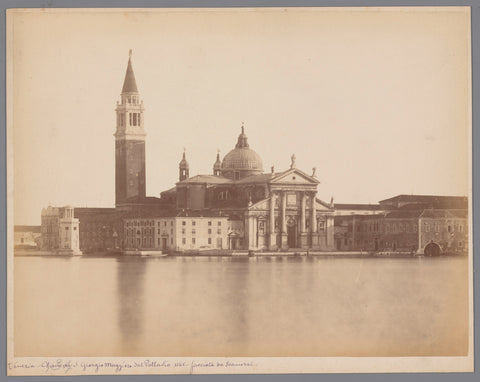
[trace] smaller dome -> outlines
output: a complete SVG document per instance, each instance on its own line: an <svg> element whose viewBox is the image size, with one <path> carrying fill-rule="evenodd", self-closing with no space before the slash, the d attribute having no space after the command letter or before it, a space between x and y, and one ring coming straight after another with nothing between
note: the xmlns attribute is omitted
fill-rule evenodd
<svg viewBox="0 0 480 382"><path fill-rule="evenodd" d="M220 155L221 154L217 153L216 162L215 160L214 167L213 165L214 170L220 170L222 166L222 163L220 159Z"/></svg>
<svg viewBox="0 0 480 382"><path fill-rule="evenodd" d="M186 155L184 150L183 154L182 159L179 164L180 169L181 168L185 168L188 169L189 167L189 165L186 159Z"/></svg>

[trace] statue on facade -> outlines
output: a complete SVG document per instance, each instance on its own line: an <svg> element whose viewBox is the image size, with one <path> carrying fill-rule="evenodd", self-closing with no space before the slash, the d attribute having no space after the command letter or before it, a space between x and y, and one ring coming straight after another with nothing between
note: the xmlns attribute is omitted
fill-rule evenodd
<svg viewBox="0 0 480 382"><path fill-rule="evenodd" d="M271 173L274 174L274 166L271 166Z"/></svg>
<svg viewBox="0 0 480 382"><path fill-rule="evenodd" d="M292 154L291 157L291 163L290 168L295 168L296 164L295 163L296 158L295 154Z"/></svg>
<svg viewBox="0 0 480 382"><path fill-rule="evenodd" d="M316 177L316 167L313 167L312 170L312 177Z"/></svg>

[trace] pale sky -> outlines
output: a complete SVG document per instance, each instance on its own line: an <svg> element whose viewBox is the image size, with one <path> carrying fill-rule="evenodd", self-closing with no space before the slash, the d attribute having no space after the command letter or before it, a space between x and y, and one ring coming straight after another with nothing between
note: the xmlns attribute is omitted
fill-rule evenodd
<svg viewBox="0 0 480 382"><path fill-rule="evenodd" d="M318 198L329 201L332 195L337 203L371 203L400 194L468 195L470 187L470 17L467 8L448 8L437 10L426 8L407 9L239 10L176 10L75 12L69 11L16 13L10 30L13 83L13 118L9 120L14 130L14 224L39 224L42 206L68 204L79 207L114 207L114 155L115 109L125 75L129 49L133 49L132 62L140 95L145 107L147 196L156 196L178 182L178 164L185 146L191 174L211 174L218 148L222 158L234 147L243 120L251 148L261 155L266 173L273 164L277 172L288 168L291 154L295 152L298 168L310 174L313 166L317 168Z"/></svg>

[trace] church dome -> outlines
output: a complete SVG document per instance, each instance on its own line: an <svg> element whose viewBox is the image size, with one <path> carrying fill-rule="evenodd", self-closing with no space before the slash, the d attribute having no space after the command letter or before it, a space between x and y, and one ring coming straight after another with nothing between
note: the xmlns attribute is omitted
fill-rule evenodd
<svg viewBox="0 0 480 382"><path fill-rule="evenodd" d="M238 141L235 148L228 153L224 158L222 164L222 174L227 177L237 179L256 174L263 173L263 165L260 156L253 150L249 148L248 139L244 132L244 128L242 125L242 132L239 136Z"/></svg>

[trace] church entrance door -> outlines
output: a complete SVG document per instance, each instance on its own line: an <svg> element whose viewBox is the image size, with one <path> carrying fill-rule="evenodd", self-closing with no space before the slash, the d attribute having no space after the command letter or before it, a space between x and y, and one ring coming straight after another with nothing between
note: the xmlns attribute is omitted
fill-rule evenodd
<svg viewBox="0 0 480 382"><path fill-rule="evenodd" d="M287 223L287 244L289 248L296 248L297 246L297 228L296 221L292 218L290 218Z"/></svg>

